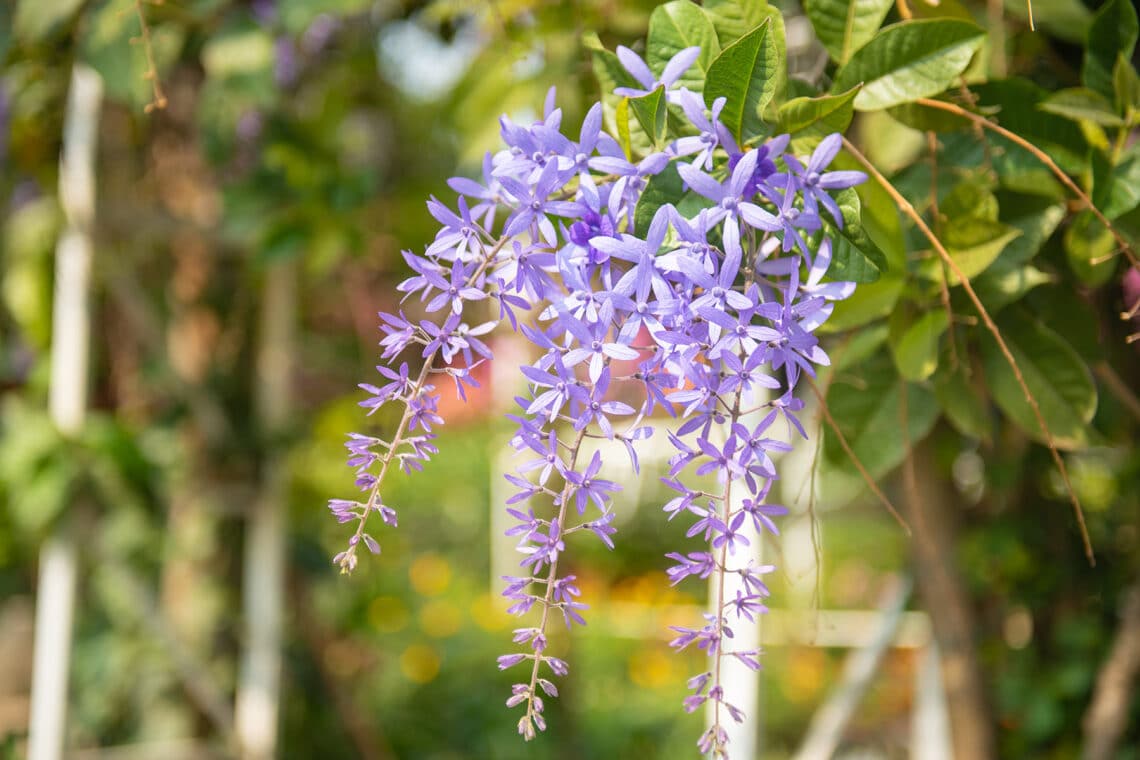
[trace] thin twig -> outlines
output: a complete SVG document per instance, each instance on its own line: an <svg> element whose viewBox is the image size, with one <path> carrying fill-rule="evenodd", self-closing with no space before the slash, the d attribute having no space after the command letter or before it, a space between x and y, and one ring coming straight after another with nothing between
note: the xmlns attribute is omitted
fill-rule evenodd
<svg viewBox="0 0 1140 760"><path fill-rule="evenodd" d="M851 142L844 138L843 142L845 147L892 198L904 214L912 220L955 274L998 346L1003 356L1011 368L1017 382L1032 410L1068 492L1080 531L1085 553L1091 567L1095 565L1095 558L1080 502L1071 482L1068 472L1036 399L1031 392L1017 363L996 325L967 278L941 242L910 203Z"/></svg>
<svg viewBox="0 0 1140 760"><path fill-rule="evenodd" d="M927 139L931 165L931 184L930 197L932 221L936 235L941 236L941 217L938 196L938 145L937 136L934 131L927 131ZM951 304L949 288L949 274L945 262L941 260L942 277L939 282L942 306L947 314L950 334L951 369L956 371L959 361L957 350L956 333L954 326L954 314Z"/></svg>
<svg viewBox="0 0 1140 760"><path fill-rule="evenodd" d="M144 78L150 80L153 94L151 102L144 107L145 113L150 113L155 110L161 110L166 108L168 102L161 85L153 51L153 46L150 28L143 9L143 0L133 0L141 31L140 37L135 38L141 42L149 69L144 74ZM160 4L162 0L150 0L155 4Z"/></svg>
<svg viewBox="0 0 1140 760"><path fill-rule="evenodd" d="M830 428L835 434L846 454L855 466L870 489L904 530L907 535L911 535L910 527L869 473L855 453L832 416L826 402L825 398L813 380L808 377L808 384L812 389L820 405L821 411Z"/></svg>
<svg viewBox="0 0 1140 760"><path fill-rule="evenodd" d="M949 112L969 120L975 124L992 131L1013 142L1031 153L1055 175L1072 193L1078 197L1111 234L1121 250L1133 267L1140 269L1140 261L1133 252L1130 244L1095 205L1092 200L1055 162L1050 156L1031 142L985 117L949 102L925 98L914 101L920 105Z"/></svg>

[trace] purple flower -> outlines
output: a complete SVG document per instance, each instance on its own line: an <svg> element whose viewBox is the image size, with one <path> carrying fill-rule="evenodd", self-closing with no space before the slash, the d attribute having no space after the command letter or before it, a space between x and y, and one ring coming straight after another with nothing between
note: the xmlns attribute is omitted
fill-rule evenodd
<svg viewBox="0 0 1140 760"><path fill-rule="evenodd" d="M618 46L616 53L621 64L644 89L621 87L615 88L614 93L626 97L640 97L650 93L659 87L663 87L668 91L675 83L692 65L700 55L700 47L691 47L680 50L666 64L658 80L643 59L626 46Z"/></svg>
<svg viewBox="0 0 1140 760"><path fill-rule="evenodd" d="M615 482L598 478L602 463L600 452L595 451L587 468L581 473L570 470L565 472L565 479L575 487L573 493L578 514L584 514L587 502L592 501L599 510L605 512L607 503L611 499L611 494L621 489Z"/></svg>

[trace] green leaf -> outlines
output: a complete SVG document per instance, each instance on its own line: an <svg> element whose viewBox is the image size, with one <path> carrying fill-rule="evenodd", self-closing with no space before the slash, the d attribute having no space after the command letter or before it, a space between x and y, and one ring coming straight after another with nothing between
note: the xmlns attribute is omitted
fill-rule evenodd
<svg viewBox="0 0 1140 760"><path fill-rule="evenodd" d="M767 0L706 0L702 5L717 32L719 44L723 48L728 46L761 24L769 15L771 9Z"/></svg>
<svg viewBox="0 0 1140 760"><path fill-rule="evenodd" d="M652 92L639 98L628 98L629 108L643 129L657 147L665 137L666 129L667 102L665 96L665 89L662 85Z"/></svg>
<svg viewBox="0 0 1140 760"><path fill-rule="evenodd" d="M971 122L965 118L943 110L914 103L904 103L887 109L888 115L905 125L919 131L952 132L966 129L972 126ZM936 99L946 99L942 97Z"/></svg>
<svg viewBox="0 0 1140 760"><path fill-rule="evenodd" d="M878 352L887 340L889 332L888 325L884 323L879 323L850 333L835 349L828 352L832 362L830 371L837 373L859 368L869 357Z"/></svg>
<svg viewBox="0 0 1140 760"><path fill-rule="evenodd" d="M902 383L890 359L884 351L859 365L859 371L836 376L827 397L829 409L854 452L873 478L880 479L901 463L905 456L904 438L900 433L902 419L900 407ZM938 407L932 394L920 386L905 384L907 395L907 431L912 445L916 445L929 433L938 417ZM827 431L824 446L827 459L842 466L846 470L854 471L835 436Z"/></svg>
<svg viewBox="0 0 1140 760"><path fill-rule="evenodd" d="M1113 73L1119 55L1131 60L1140 32L1136 10L1130 0L1110 0L1096 14L1089 29L1082 71L1082 81L1087 87L1100 93L1110 99L1115 97Z"/></svg>
<svg viewBox="0 0 1140 760"><path fill-rule="evenodd" d="M972 85L971 89L977 97L977 105L983 112L992 111L996 120L1005 128L1028 140L1047 153L1069 174L1081 174L1087 167L1087 161L1090 145L1078 125L1068 119L1040 110L1037 106L1048 96L1048 92L1022 77ZM991 144L1001 149L992 151L1002 184L1010 186L1009 178L1001 173L1024 172L1028 175L1025 184L1017 183L1026 191L1031 191L1034 185L1044 187L1054 181L1046 168L1044 172L1039 160L1020 147L999 136L990 138Z"/></svg>
<svg viewBox="0 0 1140 760"><path fill-rule="evenodd" d="M892 313L902 293L905 282L900 274L893 274L881 278L872 284L859 287L852 296L836 304L833 314L818 330L822 333L834 333L868 325Z"/></svg>
<svg viewBox="0 0 1140 760"><path fill-rule="evenodd" d="M841 64L846 63L856 51L874 37L886 15L894 4L893 0L805 0L804 9L819 39L834 60Z"/></svg>
<svg viewBox="0 0 1140 760"><path fill-rule="evenodd" d="M778 66L777 51L768 36L770 23L767 19L758 27L722 51L709 68L704 91L705 102L711 106L716 97L726 97L726 102L719 118L740 142L759 134L761 127L760 111L772 100L776 90L775 72Z"/></svg>
<svg viewBox="0 0 1140 760"><path fill-rule="evenodd" d="M1066 215L1065 206L1061 204L1050 204L1042 208L1014 216L1006 222L1023 233L1005 247L999 257L988 270L986 274L1002 274L1018 268L1036 256L1044 244L1052 235Z"/></svg>
<svg viewBox="0 0 1140 760"><path fill-rule="evenodd" d="M1101 93L1085 88L1069 88L1053 94L1038 105L1041 110L1076 121L1086 120L1102 126L1123 126L1124 122L1116 112L1112 103Z"/></svg>
<svg viewBox="0 0 1140 760"><path fill-rule="evenodd" d="M1059 39L1078 45L1083 44L1093 15L1081 0L1032 0L1033 19L1038 30L1048 32ZM1029 16L1028 12L1029 4L1024 0L1004 0L1005 10L1014 17L1028 23Z"/></svg>
<svg viewBox="0 0 1140 760"><path fill-rule="evenodd" d="M630 110L628 98L623 98L618 104L615 113L615 119L617 127L618 142L628 160L632 155L631 137L629 113Z"/></svg>
<svg viewBox="0 0 1140 760"><path fill-rule="evenodd" d="M916 316L913 312L907 309L896 309L890 321L889 347L900 376L909 381L918 382L929 378L938 367L939 345L941 337L949 327L949 318L946 310L929 311Z"/></svg>
<svg viewBox="0 0 1140 760"><path fill-rule="evenodd" d="M1034 288L1053 282L1053 277L1032 266L1024 266L1019 268L994 271L995 267L991 268L977 278L972 284L976 293L991 316L1007 306L1019 300Z"/></svg>
<svg viewBox="0 0 1140 760"><path fill-rule="evenodd" d="M69 21L83 3L83 0L18 0L16 7L13 28L16 39L24 43L34 43L45 37Z"/></svg>
<svg viewBox="0 0 1140 760"><path fill-rule="evenodd" d="M957 368L951 368L948 362L944 361L939 371L935 373L933 380L934 395L950 423L962 434L983 440L989 440L992 436L992 421L988 399L979 391L978 384L969 382L960 364Z"/></svg>
<svg viewBox="0 0 1140 760"><path fill-rule="evenodd" d="M1090 439L1089 424L1097 408L1097 392L1089 370L1076 351L1056 333L1040 322L1019 311L1006 311L998 321L999 329L1014 358L1029 389L1036 400L1042 415L1058 448L1070 450L1085 447ZM1012 370L993 339L987 333L982 342L982 356L986 381L996 402L1006 416L1031 437L1040 442L1046 441L1036 418Z"/></svg>
<svg viewBox="0 0 1140 760"><path fill-rule="evenodd" d="M887 258L868 236L863 228L860 198L853 188L847 188L836 194L836 201L840 208L844 221L843 229L838 229L829 219L825 220L825 234L833 241L832 261L826 276L831 280L864 283L875 282L888 267Z"/></svg>
<svg viewBox="0 0 1140 760"><path fill-rule="evenodd" d="M1094 153L1092 161L1093 175L1093 186L1092 199L1097 208L1110 220L1118 218L1140 205L1140 155L1132 155L1114 167L1101 153Z"/></svg>
<svg viewBox="0 0 1140 760"><path fill-rule="evenodd" d="M629 74L613 52L604 48L596 34L591 32L583 35L583 46L590 51L593 70L600 87L604 119L607 130L613 133L618 133L617 110L622 98L613 94L614 89L621 87L640 87L637 81Z"/></svg>
<svg viewBox="0 0 1140 760"><path fill-rule="evenodd" d="M948 224L944 234L944 242L951 257L965 278L972 279L981 273L993 263L1009 243L1021 235L1021 231L1009 225L978 219L971 219L958 224ZM948 271L948 282L951 286L960 284L960 279L954 271ZM941 275L941 265L937 270Z"/></svg>
<svg viewBox="0 0 1140 760"><path fill-rule="evenodd" d="M1116 242L1112 234L1091 212L1086 210L1076 215L1071 224L1066 228L1063 238L1063 243L1069 265L1079 281L1089 287L1099 287L1112 279L1116 271L1117 258L1113 255L1116 249Z"/></svg>
<svg viewBox="0 0 1140 760"><path fill-rule="evenodd" d="M1135 111L1140 109L1140 77L1130 60L1122 54L1118 54L1116 63L1113 70L1113 79L1114 101L1119 113L1126 115L1131 123Z"/></svg>
<svg viewBox="0 0 1140 760"><path fill-rule="evenodd" d="M670 203L678 204L684 192L684 183L677 170L677 162L670 162L663 171L649 179L638 201L634 215L635 234L644 238L657 211L663 206Z"/></svg>
<svg viewBox="0 0 1140 760"><path fill-rule="evenodd" d="M985 183L967 180L959 183L943 198L939 205L940 214L947 219L953 221L964 221L970 219L980 219L986 221L997 222L999 210L997 198Z"/></svg>
<svg viewBox="0 0 1140 760"><path fill-rule="evenodd" d="M793 150L798 152L810 150L819 139L835 132L845 133L851 122L854 114L853 102L860 88L857 86L841 94L794 98L779 107L776 118L776 131L791 135L793 142ZM809 139L812 145L804 145Z"/></svg>
<svg viewBox="0 0 1140 760"><path fill-rule="evenodd" d="M654 9L651 15L646 45L646 63L659 76L667 64L678 52L688 47L699 46L702 50L694 65L677 80L678 84L698 93L702 91L710 64L721 51L717 33L710 19L700 7L688 0L674 0Z"/></svg>
<svg viewBox="0 0 1140 760"><path fill-rule="evenodd" d="M833 92L843 92L862 82L865 86L855 99L856 110L878 110L938 94L947 89L967 67L973 55L985 39L985 32L974 24L957 20L933 19L901 22L885 28L864 46L855 52L847 63L838 71L832 88Z"/></svg>

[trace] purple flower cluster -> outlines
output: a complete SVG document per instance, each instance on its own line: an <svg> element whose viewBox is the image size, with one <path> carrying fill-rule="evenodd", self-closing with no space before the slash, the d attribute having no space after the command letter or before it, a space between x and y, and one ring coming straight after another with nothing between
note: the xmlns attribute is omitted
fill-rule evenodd
<svg viewBox="0 0 1140 760"><path fill-rule="evenodd" d="M636 472L638 447L669 414L668 437L675 451L665 484L678 495L663 506L668 518L689 517L688 536L703 541L701 550L670 553L669 581L715 577L718 593L702 627L676 628L675 649L696 645L710 657L707 671L691 679L687 711L712 701L716 720L698 742L702 752L726 755L722 716L743 719L721 684L721 663L727 656L758 669L760 652L733 648L733 626L754 624L769 593L762 576L773 568L729 561L763 531L777 532L772 518L787 511L766 499L778 475L773 456L791 448L783 439L807 436L796 416L804 403L793 394L800 376L829 361L813 332L855 285L824 281L833 254L823 221L844 225L831 192L864 180L858 172L825 171L841 146L838 134L824 139L805 162L789 154L786 135L743 150L719 121L723 98L706 107L700 95L673 85L697 57L694 49L681 51L658 78L633 52L622 49L620 59L645 88L666 87L669 102L688 119L690 132L660 150L630 157L602 127L602 104L591 107L577 135L565 135L551 91L541 121L528 125L500 122L505 148L484 161L482 182L454 178L457 212L432 198L428 208L442 228L423 256L404 253L413 274L398 289L432 320L382 313L383 384L360 386L371 395L360 404L372 411L390 401L405 407L395 434L388 440L353 434L347 445L365 501L334 500L329 506L341 522L357 521L357 531L336 561L346 572L354 567L357 543L380 550L363 528L372 511L394 526L396 513L380 501L380 486L392 460L415 469L434 452L432 428L440 423L431 375L449 374L461 390L472 381L467 369L492 355L478 338L505 319L537 348L537 359L521 369L530 389L510 418L518 425L510 443L520 458L507 508L521 557L519 575L504 578L513 616L537 616L513 635L521 651L499 657L500 670L522 665L530 672L514 685L507 706L525 706L518 730L528 740L544 729L543 698L558 696L552 677L567 675L568 664L547 652L549 622L558 615L568 627L585 624L579 590L562 560L572 534L589 533L612 549L615 483L605 478L598 442L621 441ZM689 191L687 203L639 209L647 184L673 163ZM424 362L418 376L396 358L412 347ZM738 574L741 588L729 599L724 578Z"/></svg>

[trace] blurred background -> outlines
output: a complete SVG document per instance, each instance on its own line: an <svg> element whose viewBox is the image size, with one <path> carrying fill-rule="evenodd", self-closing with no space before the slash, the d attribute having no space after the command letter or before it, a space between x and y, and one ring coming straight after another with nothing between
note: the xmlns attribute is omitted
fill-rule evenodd
<svg viewBox="0 0 1140 760"><path fill-rule="evenodd" d="M342 578L329 561L348 537L324 507L353 489L342 446L346 432L386 424L383 411L366 423L355 385L373 380L379 310L394 310L404 248L422 249L435 232L423 202L432 193L449 203L447 176L478 173L483 153L498 144L498 115L534 118L551 84L571 126L597 96L581 34L595 30L608 48L642 39L653 2L308 0L22 0L0 3L0 738L0 757L24 757L28 732L36 590L48 537L71 546L78 570L71 647L64 756L77 758L230 757L239 742L233 705L257 666L248 622L283 592L276 756L388 758L690 758L704 718L681 711L685 679L704 668L698 656L670 651L668 625L692 623L704 604L701 588L669 589L662 555L683 545L683 529L662 520L655 464L627 486L616 552L586 544L569 554L591 612L586 630L554 643L572 663L544 737L524 745L504 704L511 679L495 670L495 656L511 651L510 628L493 577L512 561L494 526L509 427L500 419L518 380L488 375L472 404L445 397L441 454L422 474L392 479L385 501L400 507L400 528L382 533L383 553ZM883 659L855 705L839 746L848 757L909 757L931 622L906 582L927 548L955 571L954 591L933 614L966 614L999 757L1075 757L1098 672L1116 641L1137 575L1140 457L1129 445L1105 445L1068 457L1101 563L1089 568L1047 453L1011 429L971 442L939 424L924 444L923 482L938 513L933 546L917 547L825 446L816 489L805 489L815 452L789 463L783 538L763 551L777 566L761 687L762 758L790 757L839 683L851 652L871 651L886 619ZM90 66L99 76L93 215L79 230L92 240L86 416L69 435L49 413L56 248L74 215L58 190L67 100L75 67ZM1028 36L1013 17L1009 41L1012 58L1052 72L1081 58L1071 36ZM885 166L904 171L915 146L879 126L863 129L869 151ZM819 66L819 49L788 7L789 44L802 72ZM1119 758L1139 758L1138 704L1131 693ZM1119 406L1107 405L1116 441L1131 436ZM1087 24L1088 10L1073 0L1073 18ZM140 44L142 12L151 44Z"/></svg>

